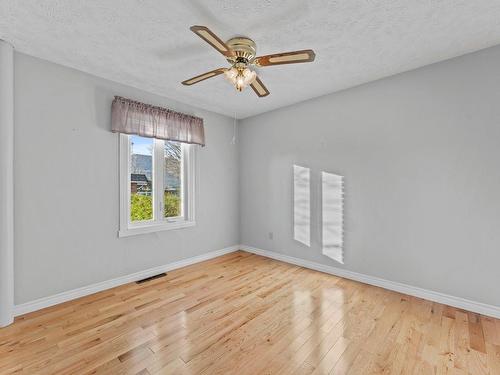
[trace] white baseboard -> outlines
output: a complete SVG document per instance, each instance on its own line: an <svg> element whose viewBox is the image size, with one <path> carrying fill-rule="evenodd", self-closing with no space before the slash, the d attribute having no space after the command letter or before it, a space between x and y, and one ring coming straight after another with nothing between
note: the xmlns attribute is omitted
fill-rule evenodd
<svg viewBox="0 0 500 375"><path fill-rule="evenodd" d="M286 255L272 251L264 250L249 246L244 245L240 245L240 249L249 252L266 257L311 269L353 280L390 290L436 302L466 310L495 318L500 318L500 307L486 304L465 299L413 286L355 272L306 260Z"/></svg>
<svg viewBox="0 0 500 375"><path fill-rule="evenodd" d="M79 288L60 293L21 304L14 307L14 315L17 316L45 308L68 301L95 293L152 276L164 272L166 272L210 259L239 250L239 245L229 247L171 263L148 269L131 274Z"/></svg>
<svg viewBox="0 0 500 375"><path fill-rule="evenodd" d="M444 304L500 319L500 307L473 301L388 280L310 261L245 245L236 245L230 247L210 252L164 265L83 287L21 304L14 307L14 315L17 316L38 310L115 287L155 275L160 273L166 272L210 259L239 250L239 249L259 255L292 264L357 281L413 296Z"/></svg>

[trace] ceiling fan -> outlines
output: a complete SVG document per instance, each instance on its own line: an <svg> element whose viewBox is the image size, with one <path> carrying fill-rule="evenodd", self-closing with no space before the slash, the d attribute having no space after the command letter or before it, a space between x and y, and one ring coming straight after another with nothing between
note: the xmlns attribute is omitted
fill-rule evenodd
<svg viewBox="0 0 500 375"><path fill-rule="evenodd" d="M315 53L311 49L260 56L256 57L256 45L254 41L246 37L235 37L225 42L205 26L193 26L189 29L195 33L223 55L232 66L229 68L219 68L202 74L189 79L182 82L183 85L192 85L224 73L226 77L235 87L239 92L249 85L260 98L269 95L269 91L258 77L255 71L250 69L250 67L262 67L286 64L312 62L315 58Z"/></svg>

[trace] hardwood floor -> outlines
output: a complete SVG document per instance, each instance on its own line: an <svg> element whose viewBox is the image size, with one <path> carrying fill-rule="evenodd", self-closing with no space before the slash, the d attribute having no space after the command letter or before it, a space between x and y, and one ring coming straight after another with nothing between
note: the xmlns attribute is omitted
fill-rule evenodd
<svg viewBox="0 0 500 375"><path fill-rule="evenodd" d="M138 285L133 283L19 317L13 325L0 330L0 374L256 374L500 374L500 321L468 312L243 252L237 252L171 272L167 276Z"/></svg>

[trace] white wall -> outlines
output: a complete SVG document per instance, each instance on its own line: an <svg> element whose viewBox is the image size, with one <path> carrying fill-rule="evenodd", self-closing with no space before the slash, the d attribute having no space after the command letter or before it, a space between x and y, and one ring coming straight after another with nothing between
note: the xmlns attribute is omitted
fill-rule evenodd
<svg viewBox="0 0 500 375"><path fill-rule="evenodd" d="M240 122L241 243L382 278L499 306L500 260L500 46L489 49L247 119ZM321 254L320 241L320 171L331 172L345 176L345 264L341 265ZM293 240L293 163L311 168L312 194L312 245L308 247ZM269 239L268 232L273 232L275 239Z"/></svg>
<svg viewBox="0 0 500 375"><path fill-rule="evenodd" d="M238 160L237 145L232 145L233 120L217 114L201 110L51 63L17 53L15 57L15 292L15 303L18 304L200 254L237 244L239 239L238 181ZM205 121L207 146L198 150L199 175L196 213L197 227L124 238L117 238L119 216L118 151L118 135L110 132L110 107L114 95L119 95L203 117Z"/></svg>
<svg viewBox="0 0 500 375"><path fill-rule="evenodd" d="M14 184L13 180L14 170L13 152L14 146L14 51L12 46L0 39L0 162L0 328L13 322L14 282L13 283L14 273L13 266L14 262L14 208L13 204L14 194Z"/></svg>

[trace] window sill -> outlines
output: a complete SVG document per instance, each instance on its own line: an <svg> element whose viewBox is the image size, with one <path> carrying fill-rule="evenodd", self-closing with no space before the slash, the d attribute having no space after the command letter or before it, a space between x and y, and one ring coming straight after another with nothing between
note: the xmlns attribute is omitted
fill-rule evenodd
<svg viewBox="0 0 500 375"><path fill-rule="evenodd" d="M162 231L179 229L196 226L196 222L192 221L178 221L176 222L168 222L160 224L153 224L141 226L136 226L122 230L118 231L118 237L125 237L137 235L157 232Z"/></svg>

